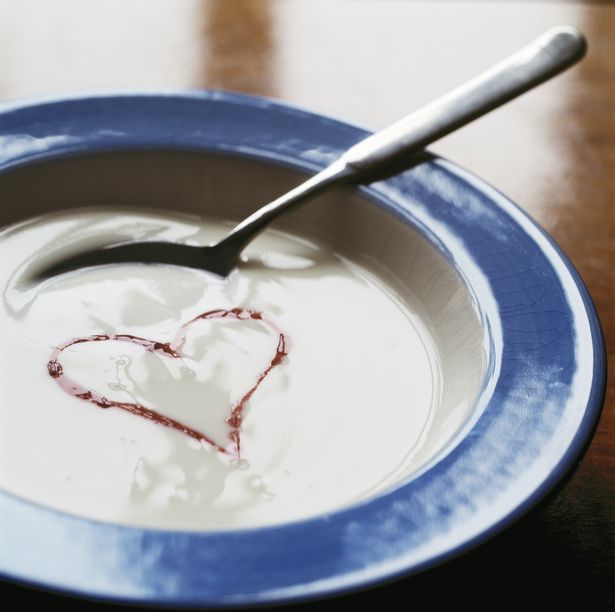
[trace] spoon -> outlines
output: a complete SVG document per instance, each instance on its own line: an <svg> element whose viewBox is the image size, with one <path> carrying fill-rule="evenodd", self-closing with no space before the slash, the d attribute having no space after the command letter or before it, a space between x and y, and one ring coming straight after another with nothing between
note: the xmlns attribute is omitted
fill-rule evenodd
<svg viewBox="0 0 615 612"><path fill-rule="evenodd" d="M483 73L388 127L366 138L353 146L329 166L303 183L258 210L241 222L217 243L209 246L194 246L164 242L135 242L109 246L80 253L62 260L38 272L35 279L41 280L76 269L112 263L131 262L170 264L201 269L226 277L237 264L241 253L251 240L267 225L281 214L295 208L310 198L335 186L348 183L365 183L397 173L417 162L416 154L429 144L505 103L554 76L582 58L586 50L586 43L582 34L570 26L558 26L550 29L534 41Z"/></svg>

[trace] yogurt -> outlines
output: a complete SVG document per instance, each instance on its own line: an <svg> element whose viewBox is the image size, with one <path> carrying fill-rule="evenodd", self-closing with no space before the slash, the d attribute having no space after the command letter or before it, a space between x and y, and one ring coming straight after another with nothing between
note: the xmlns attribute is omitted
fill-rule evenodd
<svg viewBox="0 0 615 612"><path fill-rule="evenodd" d="M30 272L71 251L129 239L171 240L206 245L229 229L223 223L170 214L101 210L49 215L6 228L0 236L1 335L0 361L0 489L56 509L94 519L144 527L179 529L233 529L276 524L325 514L364 500L410 477L424 463L431 423L440 403L442 383L440 359L433 340L417 314L372 273L323 246L268 229L246 252L242 263L226 280L198 270L162 265L124 264L75 271L33 286Z"/></svg>

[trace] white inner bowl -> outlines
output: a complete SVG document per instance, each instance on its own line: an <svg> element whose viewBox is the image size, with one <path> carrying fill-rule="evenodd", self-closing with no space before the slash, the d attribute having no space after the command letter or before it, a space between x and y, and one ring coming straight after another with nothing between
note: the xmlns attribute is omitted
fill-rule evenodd
<svg viewBox="0 0 615 612"><path fill-rule="evenodd" d="M26 366L4 383L0 417L6 438L0 468L0 486L14 494L73 514L130 525L179 529L230 529L275 524L327 513L369 498L414 477L451 447L474 419L487 365L486 332L473 296L449 260L416 229L355 191L339 190L310 203L282 219L247 251L249 262L238 274L232 291L220 285L215 302L187 306L183 296L195 295L204 279L198 273L162 267L152 276L151 270L133 266L113 275L114 289L108 289L110 271L83 272L35 292L27 285L25 269L18 266L42 252L55 255L92 237L86 232L105 229L105 239L145 235L156 240L155 231L166 231L170 237L208 239L222 233L223 225L202 225L196 216L235 222L303 179L299 172L249 159L174 152L107 153L33 165L0 176L3 198L0 225L7 226L35 216L69 211L69 217L58 216L4 235L0 247L5 249L2 272L6 327L3 359L8 362L21 353ZM268 287L258 299L275 310L275 288L290 288L295 303L277 304L276 318L295 328L296 348L289 351L285 387L296 389L292 404L300 414L281 424L284 407L274 404L284 391L283 378L270 383L268 398L246 416L246 445L274 446L271 454L248 453L221 461L218 454L182 434L117 411L111 416L63 392L42 370L57 345L83 334L108 333L165 333L169 317L133 322L136 331L128 330L126 320L105 320L98 331L78 319L85 291L106 294L106 309L119 308L130 290L144 296L154 282L165 289L160 297L167 306L177 300L175 325L212 307L253 306L242 286ZM352 401L365 400L352 423L358 429L339 447L322 445L317 429L330 414L328 401L340 410L338 430L346 430ZM306 392L310 377L304 366L297 374L305 389L293 384L293 365L312 336L317 346L311 363L324 367L314 386L328 374L324 401ZM25 450L22 442L37 407L49 423ZM225 497L204 498L196 493L213 482L212 470L223 477ZM320 348L327 337L348 354L348 365ZM146 210L141 217L112 217L95 211L125 211ZM41 371L41 379L25 402L20 392ZM76 352L64 365L75 371L87 355ZM375 356L373 370L363 370L360 350ZM266 494L246 497L240 490L247 481ZM316 326L307 329L308 317L285 317L284 310L309 313ZM66 223L90 227L61 232ZM138 320L140 303L138 298L131 307ZM416 388L417 404L404 388ZM380 459L392 452L395 466ZM33 239L48 236L44 249ZM204 478L191 478L209 464ZM359 390L358 400L352 400L351 387ZM336 368L344 371L336 387ZM232 304L238 294L245 303ZM412 427L406 439L402 427ZM279 478L288 471L287 485Z"/></svg>

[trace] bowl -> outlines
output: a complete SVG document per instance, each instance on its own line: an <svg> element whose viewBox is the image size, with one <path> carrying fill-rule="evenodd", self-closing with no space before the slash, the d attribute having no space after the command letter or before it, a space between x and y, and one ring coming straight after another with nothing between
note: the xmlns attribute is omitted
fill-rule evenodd
<svg viewBox="0 0 615 612"><path fill-rule="evenodd" d="M429 440L411 472L367 499L298 520L241 529L165 529L152 525L120 524L72 514L4 492L0 492L0 574L7 579L69 593L129 603L181 606L221 606L288 602L341 593L425 570L476 546L515 521L546 496L573 468L590 440L600 412L605 386L605 353L598 320L587 291L568 260L538 226L503 195L449 161L426 155L402 175L365 187L328 194L282 220L279 228L327 244L383 279L399 298L414 304L438 349L443 379L441 399L430 428ZM264 99L214 92L108 95L18 102L0 105L0 226L53 210L120 204L124 207L170 208L237 219L332 161L367 133L357 127Z"/></svg>

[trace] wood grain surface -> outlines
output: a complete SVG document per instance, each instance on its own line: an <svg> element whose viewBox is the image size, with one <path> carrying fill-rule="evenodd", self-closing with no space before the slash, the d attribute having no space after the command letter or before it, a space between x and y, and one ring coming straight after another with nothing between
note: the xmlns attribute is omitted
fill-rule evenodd
<svg viewBox="0 0 615 612"><path fill-rule="evenodd" d="M552 25L567 23L579 27L589 39L589 54L583 62L559 78L441 141L431 149L470 169L511 197L546 229L569 256L589 288L601 318L609 354L615 355L615 4L608 2L457 1L319 0L108 0L104 2L0 0L0 99L71 91L179 87L215 88L273 97L373 128L384 126L508 54ZM611 374L602 418L591 446L573 477L546 503L508 531L482 547L434 571L346 598L349 605L361 602L376 605L394 595L404 607L428 596L434 606L467 603L496 610L503 601L532 610L539 604L573 610L615 609L615 378ZM5 585L0 592L18 595L25 603L42 603L48 596ZM321 602L310 607L325 609L337 602ZM65 608L79 604L63 601Z"/></svg>

